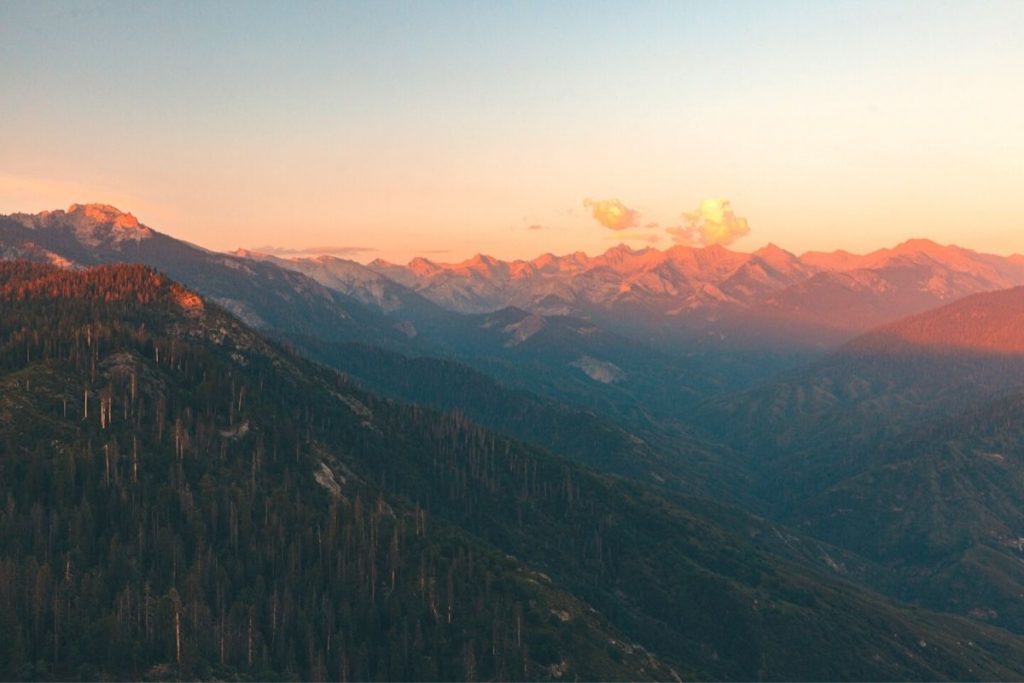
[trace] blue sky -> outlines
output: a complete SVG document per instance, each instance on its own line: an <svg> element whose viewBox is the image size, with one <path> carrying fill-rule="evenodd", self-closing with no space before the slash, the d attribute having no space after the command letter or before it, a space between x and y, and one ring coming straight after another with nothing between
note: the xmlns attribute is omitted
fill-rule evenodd
<svg viewBox="0 0 1024 683"><path fill-rule="evenodd" d="M429 251L460 258L479 251L524 258L545 251L602 250L623 238L635 246L672 244L669 228L709 198L728 198L751 232L733 247L748 250L770 241L795 251L841 247L862 251L919 235L999 252L1024 251L1024 3L662 3L602 2L506 3L0 2L0 211L37 211L83 201L112 202L160 230L212 247L332 244L373 248L365 255L400 259ZM582 202L616 198L658 229L615 233L594 222Z"/></svg>

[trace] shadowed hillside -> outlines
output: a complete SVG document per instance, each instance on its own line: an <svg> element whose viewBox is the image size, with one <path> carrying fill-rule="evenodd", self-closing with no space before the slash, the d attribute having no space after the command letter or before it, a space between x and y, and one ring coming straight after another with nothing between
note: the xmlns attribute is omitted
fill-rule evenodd
<svg viewBox="0 0 1024 683"><path fill-rule="evenodd" d="M1019 601L1024 580L1020 540L1024 535L1024 488L1020 455L1024 429L1018 418L1024 381L1024 289L1016 288L973 296L865 334L822 362L765 386L743 393L714 399L701 408L701 423L730 443L762 480L761 492L775 507L776 517L821 539L887 565L894 574L894 595L1024 631L1024 612Z"/></svg>
<svg viewBox="0 0 1024 683"><path fill-rule="evenodd" d="M701 514L696 502L682 507L637 484L605 476L500 437L461 418L383 401L348 386L338 375L295 357L153 272L137 267L102 268L77 274L21 264L3 266L4 317L0 323L2 461L6 506L0 514L5 582L3 628L9 676L195 676L447 678L500 677L669 678L666 661L680 674L719 678L1009 678L1024 670L1023 647L1014 637L955 619L899 607L852 585L822 577L765 551Z"/></svg>

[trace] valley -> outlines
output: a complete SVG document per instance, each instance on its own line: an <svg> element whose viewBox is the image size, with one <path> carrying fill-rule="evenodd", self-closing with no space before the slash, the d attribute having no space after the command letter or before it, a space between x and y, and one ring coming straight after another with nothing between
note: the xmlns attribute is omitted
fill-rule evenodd
<svg viewBox="0 0 1024 683"><path fill-rule="evenodd" d="M217 254L164 235L109 207L74 206L66 212L0 218L3 371L0 404L5 480L26 483L3 493L7 581L47 598L47 608L7 593L10 676L87 674L216 676L389 677L822 679L1011 678L1024 669L1024 616L1019 408L1024 393L1021 268L1017 261L917 241L865 256L707 250L631 251L510 263L481 258L456 266L418 262L402 267L329 258L289 260L250 253ZM92 637L124 646L90 660L75 624L97 617L103 625ZM836 639L848 645L828 661L798 656ZM310 600L330 605L331 622L313 622ZM181 560L181 571L155 573L161 555ZM95 606L113 600L122 607L101 617ZM247 560L238 551L247 544L266 553ZM278 598L304 607L276 614Z"/></svg>

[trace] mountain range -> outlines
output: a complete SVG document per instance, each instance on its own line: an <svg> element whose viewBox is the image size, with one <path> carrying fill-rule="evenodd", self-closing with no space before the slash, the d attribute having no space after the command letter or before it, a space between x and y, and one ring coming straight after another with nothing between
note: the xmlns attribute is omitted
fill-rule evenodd
<svg viewBox="0 0 1024 683"><path fill-rule="evenodd" d="M1002 257L917 239L861 256L840 251L831 253L809 252L799 257L772 244L747 255L719 246L632 249L622 244L595 258L579 253L560 257L547 254L531 261L502 261L481 255L457 264L438 264L419 257L402 267L376 260L367 267L420 293L444 307L464 312L480 312L511 305L540 313L635 321L639 318L654 326L737 335L755 318L757 326L779 328L797 323L811 341L835 340L970 294L1024 284L1024 256Z"/></svg>
<svg viewBox="0 0 1024 683"><path fill-rule="evenodd" d="M968 613L1019 630L1024 628L1022 531L1024 527L1022 463L1024 428L1020 420L1024 385L1024 287L970 296L872 331L852 341L827 358L740 393L713 398L701 406L697 420L711 437L730 444L759 475L763 496L777 506L775 517L820 538L886 564L895 576L897 594L937 608Z"/></svg>
<svg viewBox="0 0 1024 683"><path fill-rule="evenodd" d="M721 247L646 249L504 261L481 255L455 265L415 259L405 266L322 257L288 259L246 251L222 254L175 239L110 206L76 204L66 210L0 217L0 345L0 590L0 672L5 678L106 677L441 679L1015 679L1024 675L1024 420L1024 261L916 239L865 255L811 252L796 256L772 245L747 255Z"/></svg>
<svg viewBox="0 0 1024 683"><path fill-rule="evenodd" d="M754 331L791 343L833 345L871 328L941 305L966 295L1024 285L1024 255L999 256L917 239L859 256L848 252L808 252L798 256L771 244L752 253L735 252L721 246L632 249L622 244L594 258L581 252L563 256L546 254L531 260L505 261L481 254L460 263L437 263L421 257L399 266L378 259L366 265L330 256L286 259L244 250L221 255L172 239L140 223L135 217L107 205L73 205L66 210L7 216L0 228L0 254L80 267L119 258L149 263L184 281L196 276L194 262L203 262L206 269L258 270L258 262L279 266L273 276L286 281L301 297L328 299L337 293L413 324L402 326L407 334L415 334L415 320L436 315L430 303L453 312L479 314L514 307L544 316L570 316L593 320L619 332L630 330L639 337L662 333L714 335L720 341L748 342ZM212 297L254 324L261 325L263 309L228 285L229 276L221 275L222 282L206 282ZM302 274L302 279L281 275L280 271ZM787 331L796 328L802 340Z"/></svg>
<svg viewBox="0 0 1024 683"><path fill-rule="evenodd" d="M969 620L902 607L846 582L821 575L753 539L780 531L757 519L605 476L483 430L462 418L382 401L252 332L243 323L162 275L138 266L99 267L75 273L19 262L0 267L3 404L0 421L4 443L3 584L24 589L1 593L6 675L123 677L474 678L859 678L1008 677L1024 669L1024 640Z"/></svg>

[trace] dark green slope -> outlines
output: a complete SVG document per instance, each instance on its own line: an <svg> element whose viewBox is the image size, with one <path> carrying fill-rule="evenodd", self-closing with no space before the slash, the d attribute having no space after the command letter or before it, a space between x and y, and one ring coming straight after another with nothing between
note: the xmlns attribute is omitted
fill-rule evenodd
<svg viewBox="0 0 1024 683"><path fill-rule="evenodd" d="M537 455L506 474L468 456L462 465L455 454L435 464L457 481L477 480L476 492L430 476L430 465L410 458L391 469L397 459L381 462L381 477L392 481L396 489L429 503L432 509L536 566L593 604L617 624L656 651L693 663L714 677L747 679L757 676L788 679L876 679L985 677L975 646L981 640L996 648L1001 677L1019 677L1014 661L1024 654L1021 642L994 644L1005 637L990 631L983 637L967 622L922 612L906 611L849 584L827 580L760 550L756 545L697 514L698 507L682 508L635 484L593 475ZM436 447L462 450L443 432ZM472 432L464 436L464 448L487 437Z"/></svg>
<svg viewBox="0 0 1024 683"><path fill-rule="evenodd" d="M730 443L763 478L762 494L775 503L776 518L817 538L845 548L879 565L889 577L876 583L899 598L941 610L964 614L1024 633L1024 479L1024 289L1018 288L973 296L876 330L850 343L842 351L808 369L758 389L708 402L700 412L701 422Z"/></svg>
<svg viewBox="0 0 1024 683"><path fill-rule="evenodd" d="M722 447L701 442L682 429L672 429L672 422L650 422L629 430L596 413L560 403L525 390L507 387L485 374L456 361L429 357L409 357L389 350L357 344L332 343L310 338L290 339L307 355L341 372L377 394L446 411L458 411L477 423L600 470L686 493L742 502L749 509L757 509L760 503L746 494L753 487L748 474L734 465L736 461L721 452Z"/></svg>
<svg viewBox="0 0 1024 683"><path fill-rule="evenodd" d="M970 350L910 347L896 344L886 334L864 338L812 366L755 389L710 399L695 412L691 420L710 438L720 439L745 456L743 462L763 475L763 495L783 504L798 504L801 498L860 473L867 467L886 463L899 452L891 446L930 421L955 416L967 407L1024 386L1024 355L987 353Z"/></svg>
<svg viewBox="0 0 1024 683"><path fill-rule="evenodd" d="M0 319L2 501L0 510L3 662L21 662L13 677L185 675L386 678L667 678L666 660L684 675L739 679L1009 679L1024 676L1024 641L996 629L894 604L850 584L824 578L785 561L702 514L699 500L682 506L637 483L609 477L489 432L461 417L390 403L353 388L336 374L276 347L193 295L142 268L106 268L77 275L17 265L0 267L4 315ZM628 642L640 642L658 657L653 658Z"/></svg>
<svg viewBox="0 0 1024 683"><path fill-rule="evenodd" d="M406 501L388 497L315 438L318 401L333 400L350 419L330 430L340 444L357 441L362 422L337 378L318 376L218 312L195 307L199 298L140 267L103 268L79 276L36 267L4 265L0 270L0 501L0 674L4 679L173 677L436 680L483 678L672 678L672 672L616 632L588 606L522 565Z"/></svg>
<svg viewBox="0 0 1024 683"><path fill-rule="evenodd" d="M305 338L292 340L306 354L338 370L376 394L462 414L481 425L604 472L615 474L652 485L683 506L696 506L698 513L730 528L739 528L773 552L824 571L875 584L885 583L884 572L852 554L771 523L754 521L748 513L766 509L763 501L748 494L754 487L749 473L736 466L736 457L720 445L703 443L684 430L676 430L664 422L626 430L603 416L504 386L484 374L455 361L426 357L407 357L391 351L354 344L335 344ZM716 507L711 500L723 503Z"/></svg>
<svg viewBox="0 0 1024 683"><path fill-rule="evenodd" d="M794 511L790 521L817 536L894 567L902 596L920 603L999 624L1019 632L1024 630L1024 471L1024 393L966 408L962 414L923 425L887 448L890 464L873 467L824 491Z"/></svg>

